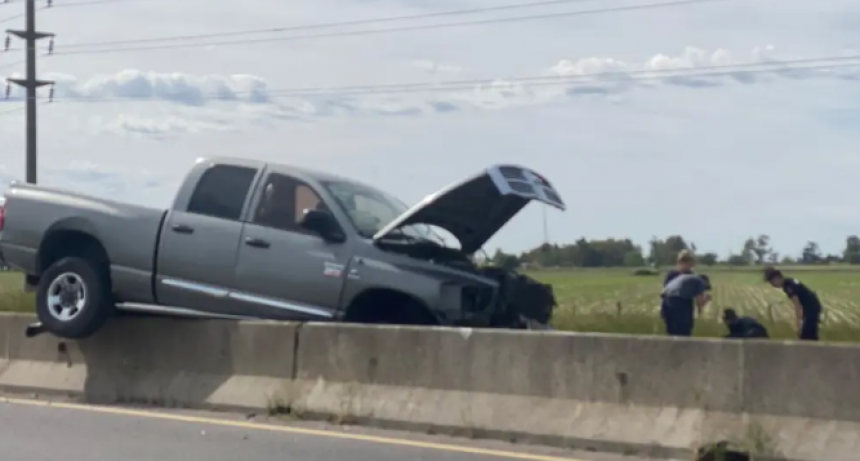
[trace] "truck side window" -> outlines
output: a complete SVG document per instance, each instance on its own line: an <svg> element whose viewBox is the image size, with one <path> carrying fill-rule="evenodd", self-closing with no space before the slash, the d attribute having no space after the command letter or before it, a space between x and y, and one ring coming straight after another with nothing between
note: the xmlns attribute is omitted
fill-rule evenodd
<svg viewBox="0 0 860 461"><path fill-rule="evenodd" d="M208 169L201 177L193 193L188 206L187 212L231 220L239 220L243 209L244 203L249 192L257 170L252 168L246 167L223 165L217 165Z"/></svg>
<svg viewBox="0 0 860 461"><path fill-rule="evenodd" d="M300 225L304 209L325 209L324 203L316 192L309 185L290 177L278 174L271 174L266 181L263 194L254 216L254 223L292 232L306 232Z"/></svg>

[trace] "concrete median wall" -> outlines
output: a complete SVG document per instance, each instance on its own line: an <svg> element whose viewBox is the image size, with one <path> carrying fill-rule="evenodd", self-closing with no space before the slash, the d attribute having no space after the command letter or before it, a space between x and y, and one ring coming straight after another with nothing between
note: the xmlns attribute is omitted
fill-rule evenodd
<svg viewBox="0 0 860 461"><path fill-rule="evenodd" d="M296 324L268 322L233 322L150 319L125 319L112 322L96 336L84 341L64 341L49 335L28 339L24 337L24 328L35 318L21 315L2 315L0 319L0 344L3 352L0 367L0 388L41 394L81 395L94 402L128 402L174 406L238 408L267 408L275 396L281 394L294 373Z"/></svg>
<svg viewBox="0 0 860 461"><path fill-rule="evenodd" d="M426 431L490 437L590 449L655 455L686 456L697 447L725 439L767 459L826 461L856 460L860 443L860 347L773 343L502 331L255 322L142 320L116 321L90 341L64 342L49 336L26 340L22 332L30 317L0 316L0 387L10 390L72 393L99 402L135 402L198 407L262 408L287 405L295 414Z"/></svg>

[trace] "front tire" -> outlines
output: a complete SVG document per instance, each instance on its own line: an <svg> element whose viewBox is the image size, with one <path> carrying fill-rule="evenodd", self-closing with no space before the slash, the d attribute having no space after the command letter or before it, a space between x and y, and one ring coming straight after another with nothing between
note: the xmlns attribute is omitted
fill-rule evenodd
<svg viewBox="0 0 860 461"><path fill-rule="evenodd" d="M69 339L82 339L92 335L113 315L114 309L108 275L86 259L75 257L65 257L54 263L41 275L36 298L36 312L45 329L56 336Z"/></svg>

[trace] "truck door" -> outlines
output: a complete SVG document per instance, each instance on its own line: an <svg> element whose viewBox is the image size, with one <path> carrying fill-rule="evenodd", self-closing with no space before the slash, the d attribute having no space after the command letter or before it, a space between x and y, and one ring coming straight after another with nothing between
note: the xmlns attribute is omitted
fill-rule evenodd
<svg viewBox="0 0 860 461"><path fill-rule="evenodd" d="M262 194L251 218L244 227L238 252L239 256L235 274L237 296L247 302L246 308L261 316L283 319L319 320L332 317L338 306L346 275L345 267L349 259L344 245L328 243L318 236L299 226L304 209L324 208L325 204L311 186L291 176L271 171L265 179Z"/></svg>
<svg viewBox="0 0 860 461"><path fill-rule="evenodd" d="M177 196L177 200L164 225L158 250L156 291L159 303L167 307L185 308L208 312L224 313L233 310L233 306L240 303L228 296L233 282L234 272L242 227L242 216L259 169L246 166L214 164L203 170L193 190L183 203L182 192Z"/></svg>

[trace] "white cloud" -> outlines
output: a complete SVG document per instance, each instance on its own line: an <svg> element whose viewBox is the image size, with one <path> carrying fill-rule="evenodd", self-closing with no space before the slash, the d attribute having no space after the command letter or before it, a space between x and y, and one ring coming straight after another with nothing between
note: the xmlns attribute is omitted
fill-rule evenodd
<svg viewBox="0 0 860 461"><path fill-rule="evenodd" d="M125 100L160 101L195 107L218 103L237 105L268 105L281 109L280 115L292 115L306 119L336 116L377 115L419 115L471 108L488 109L548 102L566 96L599 95L607 96L635 89L675 86L706 89L733 83L762 84L773 82L775 78L804 79L822 78L855 79L860 78L860 61L853 67L837 69L809 69L781 66L754 66L782 62L800 57L778 53L772 45L752 47L746 59L735 59L730 51L720 48L711 51L689 46L674 55L656 53L636 64L609 57L590 57L560 60L546 71L542 80L537 76L524 79L500 79L474 84L456 84L444 90L444 81L429 84L425 92L420 91L352 90L322 89L316 92L292 94L297 88L271 86L263 77L247 74L223 75L196 75L177 72L165 73L127 69L114 74L104 74L83 78L68 74L47 74L46 78L55 80L57 101L98 102ZM428 61L414 61L415 66L434 72L458 72L459 68ZM15 89L12 93L12 100L23 98L23 90ZM705 75L684 75L697 71Z"/></svg>
<svg viewBox="0 0 860 461"><path fill-rule="evenodd" d="M413 116L452 113L468 110L494 110L557 102L564 99L582 97L601 97L612 103L620 103L622 95L634 90L654 89L675 86L709 91L730 84L769 84L781 79L857 79L860 75L860 66L838 69L786 70L784 66L754 66L799 58L792 55L778 53L772 45L753 47L744 59L735 59L732 53L720 47L711 51L689 46L674 55L656 53L637 64L610 57L590 57L560 60L544 72L544 79L503 79L473 84L457 84L444 91L431 86L429 91L377 93L343 91L341 95L325 90L315 94L290 95L290 88L273 88L263 77L247 74L219 75L196 75L177 72L165 73L127 69L114 74L104 74L83 78L68 74L49 74L45 77L56 80L56 100L78 103L145 101L171 103L201 111L183 110L182 114L161 110L156 114L133 114L124 112L97 127L97 131L152 137L156 139L230 129L230 123L246 122L259 126L270 126L279 121L305 122L343 117L394 116ZM432 72L454 72L460 69L425 60L412 62L416 66ZM24 96L20 89L13 92L13 101ZM704 75L689 76L697 71Z"/></svg>
<svg viewBox="0 0 860 461"><path fill-rule="evenodd" d="M230 126L222 123L214 123L187 119L170 115L160 118L149 118L132 115L121 115L115 119L102 125L97 124L98 129L119 134L127 134L150 137L157 139L165 139L176 135L187 134L195 134L211 130L226 131L231 130Z"/></svg>
<svg viewBox="0 0 860 461"><path fill-rule="evenodd" d="M581 82L596 84L615 82L614 91L628 89L632 79L640 87L653 87L655 81L663 84L705 88L733 83L771 83L774 77L785 77L795 79L829 78L852 79L860 76L860 59L854 61L853 67L831 68L816 68L790 62L804 59L799 56L779 54L773 45L753 47L747 59L734 59L732 53L721 48L711 51L688 46L679 54L672 56L659 53L639 64L631 64L612 58L599 58L563 59L549 69L550 74L569 77L582 77ZM692 77L686 74L699 74Z"/></svg>
<svg viewBox="0 0 860 461"><path fill-rule="evenodd" d="M56 97L61 98L107 99L118 98L132 98L150 100L161 100L195 106L211 101L232 101L246 103L264 103L269 101L266 82L262 78L251 75L191 75L180 72L170 73L147 72L134 69L127 69L111 75L98 75L82 81L75 76L66 74L47 74L44 78L56 81Z"/></svg>
<svg viewBox="0 0 860 461"><path fill-rule="evenodd" d="M413 66L426 72L432 74L448 73L453 74L457 74L462 72L462 68L456 65L440 63L432 60L415 60L411 62Z"/></svg>
<svg viewBox="0 0 860 461"><path fill-rule="evenodd" d="M247 45L48 57L40 62L40 71L61 81L57 103L40 107L41 180L87 187L97 194L109 194L128 183L121 196L143 204L167 204L186 167L199 155L236 155L323 169L369 181L410 201L493 162L524 163L548 174L570 204L568 213L549 213L550 237L557 240L628 235L643 244L650 236L681 232L708 250L736 250L748 235L769 231L781 253L791 253L813 238L827 251L839 251L846 233L855 232L860 219L851 214L850 190L856 165L860 111L857 69L791 70L646 80L649 75L666 75L671 70L712 72L710 66L839 55L858 44L852 22L860 16L860 3L852 0L786 3L777 11L767 2L725 2L647 11L432 30ZM306 3L268 1L188 0L180 2L122 2L97 8L66 8L40 14L39 28L58 33L56 45L116 39L116 24L123 24L122 39L225 32L394 16L494 5L490 0L471 0L469 5L435 2L324 0ZM278 90L292 88L363 86L398 82L467 80L495 79L483 85L464 85L453 91L288 96ZM0 116L0 164L16 174L23 171L23 110ZM517 250L541 241L541 214L532 206L493 242ZM89 161L108 176L80 180L80 172L62 173L71 158ZM536 76L576 80L576 85L526 85L512 76ZM61 103L64 96L103 98L135 96L143 102ZM160 185L135 192L141 168L150 168ZM16 51L0 55L0 66L24 57ZM17 88L10 108L21 103ZM534 13L557 11L543 6Z"/></svg>

